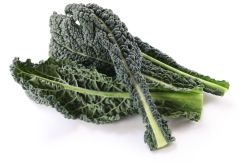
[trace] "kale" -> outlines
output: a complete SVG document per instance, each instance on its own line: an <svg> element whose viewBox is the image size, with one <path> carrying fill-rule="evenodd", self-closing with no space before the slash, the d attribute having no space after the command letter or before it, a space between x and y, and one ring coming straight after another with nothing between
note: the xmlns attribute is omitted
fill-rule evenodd
<svg viewBox="0 0 240 162"><path fill-rule="evenodd" d="M64 15L54 12L50 19L50 26L51 38L49 48L49 59L34 65L29 58L26 62L22 62L16 57L11 66L11 72L13 77L23 88L26 92L35 102L53 107L67 118L74 119L80 119L89 122L100 124L113 122L134 114L141 114L146 128L144 139L149 146L151 150L159 149L169 144L174 140L168 127L167 118L185 117L191 120L198 121L201 115L203 99L203 91L217 95L223 96L229 87L229 83L224 80L220 81L198 73L178 64L174 59L140 39L131 35L126 26L111 10L103 8L95 4L70 4L66 6Z"/></svg>
<svg viewBox="0 0 240 162"><path fill-rule="evenodd" d="M107 75L116 76L114 66L112 62L107 49L103 48L100 44L101 39L98 33L92 32L97 34L94 37L84 31L83 30L84 26L78 25L72 16L68 16L55 13L50 17L50 24L51 38L49 52L49 56L59 59L70 59L86 66L95 66L98 71ZM168 70L154 64L150 61L142 58L142 62L141 71L145 78L146 79L151 80L156 83L163 83L172 87L191 88L198 87L196 86L202 87L202 84L198 81L186 76L180 75Z"/></svg>
<svg viewBox="0 0 240 162"><path fill-rule="evenodd" d="M80 119L89 122L101 124L113 122L134 114L138 113L137 109L133 109L133 102L124 85L116 78L99 73L94 66L87 68L81 64L67 59L62 60L50 58L37 64L32 63L30 59L22 63L18 58L15 58L11 66L11 73L14 78L23 88L31 99L39 104L43 104L54 107L58 111L62 113L66 118L75 119ZM151 94L156 104L158 111L168 118L176 118L182 116L195 121L199 120L201 114L203 98L203 90L198 88L191 89L181 88L173 89L166 87L157 88L155 84L148 83L150 88Z"/></svg>
<svg viewBox="0 0 240 162"><path fill-rule="evenodd" d="M177 62L167 55L166 54L151 46L147 43L146 42L142 42L140 38L136 37L135 36L135 40L137 43L139 48L141 49L142 55L145 59L149 60L153 63L163 68L174 72L183 76L185 76L193 79L194 81L202 83L203 88L205 92L211 93L216 95L223 96L225 93L229 88L229 84L227 81L223 80L217 80L205 75L196 72L192 70L190 70L183 66L178 64Z"/></svg>
<svg viewBox="0 0 240 162"><path fill-rule="evenodd" d="M141 70L142 57L141 56L140 51L133 37L122 24L119 18L110 11L112 10L106 10L96 5L90 5L94 8L100 12L95 13L90 9L86 7L82 4L71 4L66 6L65 10L66 14L72 15L74 20L80 22L80 24L83 24L83 32L89 39L96 36L98 41L98 43L94 45L100 48L106 49L109 55L114 66L115 71L118 78L124 83L128 90L131 95L133 101L133 105L142 115L146 128L144 137L144 141L148 144L151 150L159 149L167 145L175 139L171 135L170 130L168 127L167 122L157 110L155 103L153 101L148 88L145 80L140 70Z"/></svg>
<svg viewBox="0 0 240 162"><path fill-rule="evenodd" d="M72 16L66 15L59 15L55 12L50 19L50 24L52 39L51 39L49 55L54 57L61 58L71 58L80 62L86 65L91 64L95 64L98 69L103 73L110 74L114 75L114 68L107 50L99 47L99 36L96 31L99 28L93 24L89 25L82 23L79 25L75 23L79 20L74 20ZM155 48L143 41L138 37L134 37L135 41L140 49L141 51L141 55L143 56L142 61L141 71L143 75L156 81L160 76L155 74L158 71L164 71L163 74L167 73L172 72L171 74L176 81L174 83L176 86L184 88L192 88L198 86L203 87L204 91L210 93L221 96L227 91L229 87L229 83L223 79L222 81L214 79L208 76L200 74L192 70L190 70L179 64L173 59L164 53ZM91 9L95 13L97 9L94 9L90 4L85 6ZM83 28L87 30L89 34L83 33ZM155 70L153 71L149 70L153 65ZM126 26L123 22L122 26ZM155 73L154 77L151 75ZM77 34L79 36L75 38ZM167 80L164 82L168 82Z"/></svg>

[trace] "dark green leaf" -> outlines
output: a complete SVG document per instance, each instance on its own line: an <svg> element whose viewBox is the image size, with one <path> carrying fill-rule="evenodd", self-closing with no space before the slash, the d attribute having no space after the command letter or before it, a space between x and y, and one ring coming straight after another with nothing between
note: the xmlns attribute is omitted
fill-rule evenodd
<svg viewBox="0 0 240 162"><path fill-rule="evenodd" d="M132 100L129 95L126 89L121 82L116 79L107 76L98 72L93 68L87 68L80 64L69 60L56 60L50 57L47 61L34 64L29 60L22 62L16 58L11 66L11 71L14 78L24 89L28 95L37 103L48 105L56 108L59 112L63 113L65 117L74 119L78 118L89 122L100 123L107 123L115 121L127 116L137 113L137 110L133 108ZM179 89L173 90L166 87L161 90L151 92L158 108L158 111L168 117L176 117L183 116L193 120L198 120L201 114L203 95L201 89ZM154 88L154 84L151 84Z"/></svg>

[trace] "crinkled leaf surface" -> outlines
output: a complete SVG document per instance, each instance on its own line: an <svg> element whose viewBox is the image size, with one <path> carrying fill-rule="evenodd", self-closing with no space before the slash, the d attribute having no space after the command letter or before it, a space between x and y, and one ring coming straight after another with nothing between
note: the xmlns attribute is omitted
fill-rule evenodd
<svg viewBox="0 0 240 162"><path fill-rule="evenodd" d="M94 44L98 43L98 35L90 36L90 34L83 33L82 29L83 27L77 24L71 17L63 15L59 15L54 13L50 20L50 24L52 36L50 51L50 55L58 57L70 57L76 60L81 60L81 63L90 64L96 64L99 69L105 69L101 72L112 73L114 73L113 66L111 63L111 60L105 49L100 48ZM152 76L146 73L147 70L148 72L149 60L152 64L156 64L158 69L164 69L172 72L179 78L183 78L183 80L189 80L188 84L184 84L180 86L187 86L191 88L195 86L202 86L206 92L222 96L227 91L229 87L229 83L224 80L217 80L205 75L203 75L178 64L174 59L143 41L137 37L134 38L140 49L143 57L142 62L142 66L141 70L145 76ZM107 66L113 68L103 68ZM182 84L178 79L178 83ZM156 79L155 77L152 79Z"/></svg>
<svg viewBox="0 0 240 162"><path fill-rule="evenodd" d="M51 58L44 62L40 62L39 64L35 64L28 60L25 63L16 58L11 67L11 71L14 78L24 89L31 98L38 103L48 105L54 107L68 118L74 119L78 118L88 122L101 123L107 123L115 121L127 116L137 113L137 110L133 108L132 100L129 95L126 89L121 82L98 72L93 68L87 68L80 64L69 60L58 60ZM179 89L175 91L166 87L161 90L151 92L151 94L155 101L158 108L158 111L168 117L174 117L184 116L191 120L198 120L200 116L202 107L202 100L203 98L201 89Z"/></svg>
<svg viewBox="0 0 240 162"><path fill-rule="evenodd" d="M229 84L227 81L223 80L222 81L214 79L208 76L204 75L203 75L192 70L190 70L183 66L179 64L173 59L164 53L155 48L151 46L147 43L142 41L137 37L135 37L135 40L141 50L142 54L144 58L159 66L163 68L174 72L177 74L191 78L195 81L198 82L202 83L203 88L206 92L221 96L223 96L225 92L229 89Z"/></svg>
<svg viewBox="0 0 240 162"><path fill-rule="evenodd" d="M52 38L51 37L50 49L49 53L51 57L62 59L67 58L82 64L86 66L91 65L95 66L99 72L109 75L115 76L114 66L108 53L109 51L101 47L99 43L100 38L97 33L94 38L87 33L83 30L83 26L78 25L72 16L67 16L55 13L50 17L50 26ZM202 85L201 83L188 77L183 76L175 73L153 64L152 62L143 58L142 63L141 70L145 78L152 81L156 83L162 83L162 85L167 85L172 87L183 88L193 88L198 86L201 87Z"/></svg>
<svg viewBox="0 0 240 162"><path fill-rule="evenodd" d="M163 147L167 145L174 140L167 125L167 121L163 119L159 112L158 113L157 108L152 99L143 75L141 73L141 65L142 61L140 51L138 47L130 33L129 34L126 27L125 27L117 16L113 14L111 10L104 9L94 4L90 4L86 6L82 4L71 4L66 6L65 11L68 14L72 15L75 21L79 21L83 28L84 33L90 37L90 38L94 38L98 43L94 45L100 48L106 49L112 60L117 75L122 81L126 86L132 97L134 107L142 114L144 123L146 124L145 141L149 146L151 150L158 149Z"/></svg>

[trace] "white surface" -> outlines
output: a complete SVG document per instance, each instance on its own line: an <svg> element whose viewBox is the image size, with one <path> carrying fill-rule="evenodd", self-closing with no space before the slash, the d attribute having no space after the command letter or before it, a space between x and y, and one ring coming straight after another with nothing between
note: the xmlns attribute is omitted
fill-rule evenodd
<svg viewBox="0 0 240 162"><path fill-rule="evenodd" d="M200 161L239 161L240 121L240 90L239 86L240 80L239 46L240 42L240 24L239 17L240 13L238 1L227 0L223 1L172 1L123 1L104 0L94 2L106 8L111 8L127 25L131 33L138 36L152 45L169 54L181 64L204 74L208 74L218 79L227 79L231 85L230 89L223 98L210 95L205 95L204 109L201 121L197 123L180 120L169 121L176 141L168 147L159 151L151 152L143 141L144 128L140 116L136 116L113 124L105 125L96 125L77 120L67 120L52 108L36 104L27 97L22 89L12 78L9 71L9 66L16 55L23 60L30 58L35 62L48 58L48 46L50 37L48 20L53 11L63 13L65 5L72 2L81 2L76 0L68 1L57 0L53 1L30 1L25 0L17 1L0 1L0 58L1 111L0 116L0 161L4 162L11 161L97 161L148 161L177 162ZM80 1L87 3L88 1Z"/></svg>

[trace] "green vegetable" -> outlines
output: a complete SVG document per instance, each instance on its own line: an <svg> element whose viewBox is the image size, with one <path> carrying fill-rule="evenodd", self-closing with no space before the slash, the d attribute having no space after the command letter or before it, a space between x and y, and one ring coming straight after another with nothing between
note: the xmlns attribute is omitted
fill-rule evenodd
<svg viewBox="0 0 240 162"><path fill-rule="evenodd" d="M128 116L138 113L142 115L146 128L144 139L149 146L151 150L162 148L174 140L171 134L167 124L166 118L185 117L191 120L198 121L202 112L203 90L222 97L229 87L229 82L216 80L188 69L178 64L175 60L129 33L125 24L110 10L102 8L94 4L71 4L66 6L65 11L65 15L58 14L54 12L50 19L51 40L49 48L49 59L38 64L31 63L30 58L26 62L22 62L16 57L11 66L11 72L13 77L23 88L30 97L38 103L48 105L54 107L66 117L73 119L80 119L88 122L99 123L108 123L116 121Z"/></svg>
<svg viewBox="0 0 240 162"><path fill-rule="evenodd" d="M99 48L88 46L85 42L92 42L84 40L83 35L87 33L82 32L82 27L77 25L71 17L54 13L50 19L50 27L52 36L50 46L50 56L59 59L70 59L74 61L87 67L89 66L93 66L99 71L109 76L115 76L115 72L113 68L113 64L106 60L110 59L108 57L104 58L106 55L106 50ZM194 81L184 78L169 71L159 68L155 65L146 60L144 65L148 65L146 68L142 68L145 73L149 74L146 78L154 84L159 85L158 88L162 88L162 86L167 87L174 89L178 87L182 87L187 88L196 87L197 85Z"/></svg>
<svg viewBox="0 0 240 162"><path fill-rule="evenodd" d="M192 78L193 80L201 82L205 91L216 95L223 96L225 93L229 88L229 84L227 81L223 80L222 81L216 80L208 76L203 75L196 72L188 69L178 64L177 62L167 55L156 49L145 42L143 42L138 38L136 37L135 39L138 45L142 52L142 56L146 59L159 66L163 68L174 72L181 75Z"/></svg>
<svg viewBox="0 0 240 162"><path fill-rule="evenodd" d="M116 76L113 64L109 55L109 51L101 46L99 38L101 39L97 33L93 40L91 34L86 33L86 31L83 31L84 26L76 24L76 21L70 16L62 15L55 13L50 17L50 26L52 38L51 39L49 55L52 57L59 59L63 59L65 58L70 59L86 66L95 66L98 71L105 74L109 76ZM196 86L202 87L201 83L190 78L175 73L153 64L148 60L144 59L142 60L141 71L145 78L151 80L156 83L164 83L164 84L172 87L191 88L198 87Z"/></svg>
<svg viewBox="0 0 240 162"><path fill-rule="evenodd" d="M158 111L156 106L152 99L145 80L140 70L141 68L141 59L140 51L132 36L128 33L127 28L122 27L120 19L109 10L104 10L96 5L92 5L99 11L96 14L82 4L72 4L66 6L65 11L68 14L72 15L74 20L80 22L80 24L87 24L83 28L83 32L87 35L93 36L98 35L99 39L99 47L107 50L112 61L113 62L115 71L117 75L127 88L133 100L133 106L142 114L143 120L146 126L146 129L144 137L145 142L148 144L151 150L158 149L163 147L167 145L175 139L172 137L166 121L162 117ZM93 32L93 27L95 25L99 28L94 28L97 32ZM120 34L122 31L125 35ZM110 24L107 22L111 22Z"/></svg>
<svg viewBox="0 0 240 162"><path fill-rule="evenodd" d="M75 22L71 16L59 15L55 13L50 20L50 24L52 36L50 51L50 55L57 57L64 57L73 58L73 60L81 60L80 63L94 63L98 69L106 69L102 67L108 67L107 73L114 73L114 68L110 58L107 50L100 48L99 50L99 35L97 34L98 26L95 24L88 25L83 23L79 25ZM227 91L229 87L229 83L223 80L223 81L216 80L188 69L180 65L174 60L172 58L151 46L145 42L142 42L139 38L135 37L135 40L141 50L141 54L143 57L142 62L142 66L141 70L144 76L149 76L145 71L149 71L148 65L146 65L149 61L153 64L157 65L156 67L160 69L165 69L174 72L175 75L178 74L182 76L185 80L189 80L187 84L183 84L177 81L179 87L186 87L188 85L188 88L192 88L197 86L202 86L206 92L222 96ZM96 14L98 9L97 7L94 8L92 4L90 4L85 6L85 8L91 9L92 12ZM82 33L83 28L89 31L89 34ZM155 80L158 78L150 76L151 80ZM111 21L107 23L111 25ZM124 23L121 25L125 27ZM63 22L59 20L65 20ZM113 68L109 68L110 65ZM65 30L58 30L63 29Z"/></svg>
<svg viewBox="0 0 240 162"><path fill-rule="evenodd" d="M116 73L129 88L129 91L133 93L133 98L138 98L135 105L139 106L143 106L143 110L140 109L146 119L147 127L147 131L145 134L145 140L149 145L151 149L160 148L173 140L166 125L164 120L161 122L160 114L156 113L155 106L151 99L148 99L149 93L144 84L141 71L146 79L151 80L156 83L160 82L169 85L169 81L164 78L163 74L173 76L171 82L170 86L177 86L173 84L176 83L178 87L191 88L198 86L204 87L204 90L215 94L222 95L221 88L217 89L204 81L199 78L193 77L177 70L173 70L170 66L162 66L175 61L159 52L152 47L140 41L140 39L134 38L128 32L125 24L121 22L119 18L115 15L111 11L92 4L87 5L79 4L71 4L66 7L65 11L68 16L60 15L54 13L50 20L52 39L50 47L50 56L58 58L69 58L75 60L77 60L85 65L94 65L100 71L109 75L110 73L114 75L114 68ZM160 64L158 60L146 54L151 52L154 51L156 56L160 55L158 59L162 57L164 58L165 63ZM139 55L138 48L134 41L137 41L142 51ZM159 126L159 129L155 131L151 128ZM207 82L214 81L207 77L203 77L209 81ZM161 140L157 141L156 133ZM146 58L148 59L143 59L141 55ZM157 123L158 119L161 124ZM202 77L199 73L198 77ZM139 84L136 80L140 80ZM78 20L79 24L76 23Z"/></svg>
<svg viewBox="0 0 240 162"><path fill-rule="evenodd" d="M67 59L63 60L58 60L51 58L44 62L40 62L39 64L33 64L29 58L26 62L21 62L17 57L11 66L11 71L14 78L23 88L26 92L35 102L48 105L56 108L59 112L63 113L66 118L76 119L77 118L88 122L101 123L107 123L115 121L130 115L138 113L137 109L133 109L133 102L124 85L117 79L100 73L93 67L86 68L82 65ZM191 120L199 120L201 114L203 98L202 90L198 88L192 89L185 89L179 88L174 90L168 88L164 88L157 90L154 84L149 83L150 88L154 89L151 94L157 106L159 112L167 117L174 118L181 116L186 117Z"/></svg>

